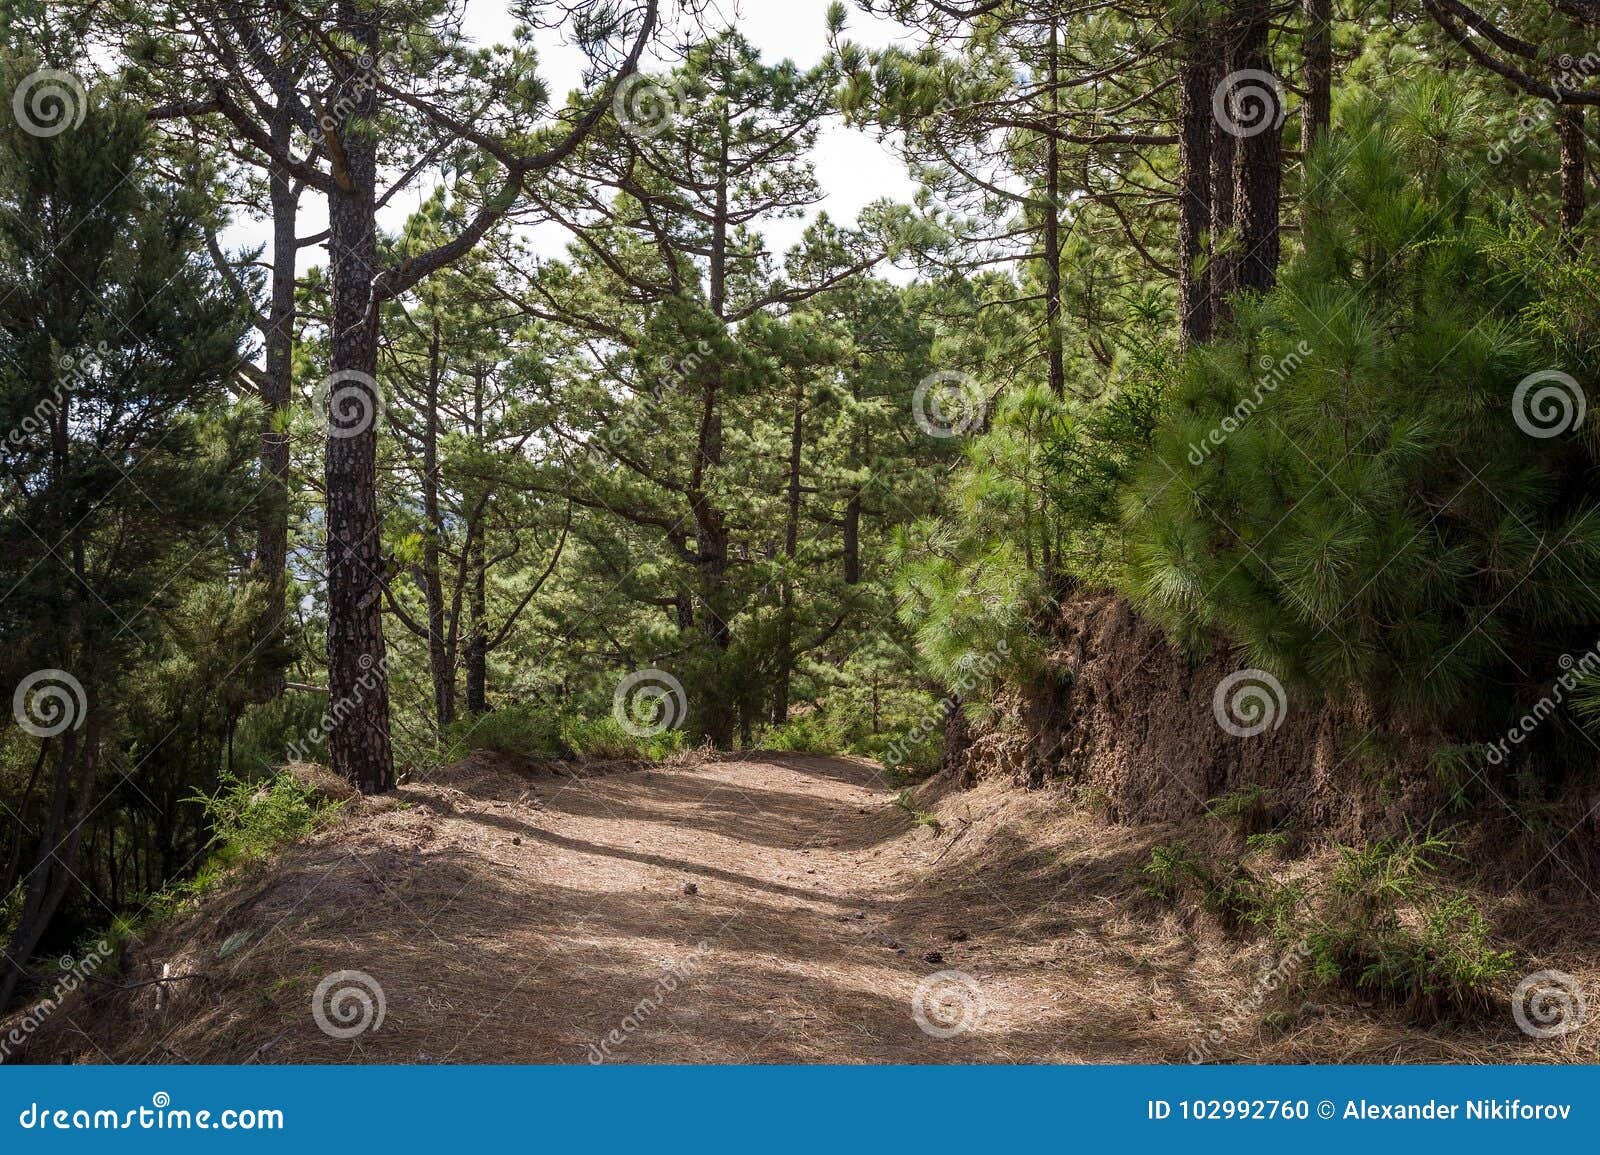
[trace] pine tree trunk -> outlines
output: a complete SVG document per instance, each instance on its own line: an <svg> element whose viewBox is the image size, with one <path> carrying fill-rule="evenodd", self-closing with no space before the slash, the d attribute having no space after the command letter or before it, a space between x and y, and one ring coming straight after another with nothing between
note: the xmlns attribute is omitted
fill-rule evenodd
<svg viewBox="0 0 1600 1155"><path fill-rule="evenodd" d="M843 579L846 585L859 585L861 578L860 551L860 532L862 516L862 486L853 484L847 492L842 527L842 545ZM859 468L868 458L867 430L859 430L852 444L854 467ZM851 392L853 400L859 405L862 396L859 378L852 373Z"/></svg>
<svg viewBox="0 0 1600 1155"><path fill-rule="evenodd" d="M261 628L269 638L281 638L286 626L286 606L290 448L286 417L292 399L297 245L298 195L286 171L274 165L269 172L268 186L272 220L270 299L263 329L264 361L259 396L263 410L260 453L262 487L254 564L256 576L268 585L268 606ZM279 110L270 129L275 143L287 150L292 126L288 112ZM258 691L261 700L272 700L282 693L286 682L282 670L275 668Z"/></svg>
<svg viewBox="0 0 1600 1155"><path fill-rule="evenodd" d="M1181 347L1187 348L1210 339L1212 328L1211 290L1208 267L1211 202L1211 165L1213 116L1211 100L1216 78L1211 42L1201 29L1192 29L1187 32L1186 54L1179 76L1180 145L1179 150L1179 295Z"/></svg>
<svg viewBox="0 0 1600 1155"><path fill-rule="evenodd" d="M1064 397L1065 389L1064 353L1061 330L1061 269L1060 214L1061 201L1059 144L1057 139L1059 66L1058 31L1053 19L1049 31L1046 76L1050 114L1045 139L1045 176L1044 219L1045 309L1048 383L1053 395L1059 398Z"/></svg>
<svg viewBox="0 0 1600 1155"><path fill-rule="evenodd" d="M700 628L715 661L715 672L704 691L699 727L704 736L719 749L731 748L736 722L726 656L731 646L731 632L727 619L726 595L729 541L725 515L708 494L708 474L722 465L722 423L719 408L722 382L720 360L709 358L701 391L701 409L696 438L695 455L687 497L695 527L698 575L702 605ZM732 127L725 108L720 129L719 163L708 272L708 303L713 314L726 325L728 202L728 167Z"/></svg>
<svg viewBox="0 0 1600 1155"><path fill-rule="evenodd" d="M260 447L264 490L255 564L260 575L282 592L286 569L289 456L289 433L279 426L291 402L293 379L293 331L295 316L297 241L297 195L286 172L275 166L269 172L269 189L273 234L270 302L264 334L264 377L259 394L265 411ZM282 137L286 149L290 128L287 113L281 113L273 127L274 138Z"/></svg>
<svg viewBox="0 0 1600 1155"><path fill-rule="evenodd" d="M1332 0L1303 0L1304 25L1302 42L1304 99L1302 106L1301 139L1302 158L1309 154L1319 138L1331 128L1332 43L1331 38Z"/></svg>
<svg viewBox="0 0 1600 1155"><path fill-rule="evenodd" d="M329 691L334 724L328 740L331 769L366 793L387 792L394 784L390 737L387 664L381 612L385 576L375 478L379 398L375 395L378 314L370 292L378 268L375 219L376 145L366 121L373 112L372 90L352 74L344 78L349 91L358 94L353 114L330 135L343 148L333 167L342 187L329 197L329 244L331 275L330 366L335 379L328 390L330 405L325 462ZM339 9L357 44L377 57L376 17L348 0Z"/></svg>
<svg viewBox="0 0 1600 1155"><path fill-rule="evenodd" d="M862 504L860 488L856 487L850 490L846 500L842 531L843 565L843 578L846 585L860 584L861 574L859 547Z"/></svg>
<svg viewBox="0 0 1600 1155"><path fill-rule="evenodd" d="M485 515L481 507L477 516L467 529L467 548L469 553L468 640L465 659L466 673L466 708L469 716L478 717L488 712L487 695L487 672L488 628L486 606L486 584ZM477 443L482 445L484 438L483 372L481 365L475 373L473 431Z"/></svg>
<svg viewBox="0 0 1600 1155"><path fill-rule="evenodd" d="M433 689L437 729L440 734L454 721L454 669L446 642L446 607L442 584L440 545L445 529L440 509L438 475L438 402L441 372L440 325L436 315L431 326L422 437L422 492L426 530L423 546L422 571L427 614L429 662Z"/></svg>
<svg viewBox="0 0 1600 1155"><path fill-rule="evenodd" d="M1586 115L1583 106L1565 105L1558 110L1556 123L1560 142L1560 230L1569 248L1576 250L1582 243L1580 232L1586 210Z"/></svg>
<svg viewBox="0 0 1600 1155"><path fill-rule="evenodd" d="M775 658L777 666L772 709L772 723L780 726L788 720L790 689L793 661L794 590L791 575L797 558L801 500L804 389L802 374L796 371L792 394L791 435L789 448L785 545L786 572L780 586L779 629Z"/></svg>
<svg viewBox="0 0 1600 1155"><path fill-rule="evenodd" d="M1214 114L1211 129L1210 172L1210 237L1212 254L1209 264L1211 299L1211 323L1213 335L1232 318L1230 300L1237 287L1238 239L1235 229L1234 205L1239 139L1228 131ZM1219 82L1236 68L1236 31L1231 16L1215 30L1217 43L1215 68Z"/></svg>
<svg viewBox="0 0 1600 1155"><path fill-rule="evenodd" d="M1274 85L1254 81L1250 87L1268 107L1262 112L1260 129L1242 137L1239 149L1240 162L1236 180L1234 216L1239 233L1240 247L1236 281L1237 289L1265 292L1275 285L1280 252L1281 134L1282 99ZM1270 6L1265 0L1247 0L1243 6L1237 66L1242 71L1275 76L1269 48Z"/></svg>

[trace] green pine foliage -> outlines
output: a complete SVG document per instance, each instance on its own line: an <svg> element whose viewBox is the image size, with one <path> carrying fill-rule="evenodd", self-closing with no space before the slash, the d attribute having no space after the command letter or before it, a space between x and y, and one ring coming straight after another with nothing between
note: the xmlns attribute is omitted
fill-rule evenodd
<svg viewBox="0 0 1600 1155"><path fill-rule="evenodd" d="M1314 197L1304 252L1288 265L1276 292L1238 303L1235 332L1180 361L1149 453L1120 497L1128 550L1121 582L1139 607L1196 650L1220 637L1238 645L1248 663L1332 693L1354 684L1399 707L1434 714L1460 707L1519 650L1571 640L1600 614L1600 517L1580 484L1585 456L1575 437L1529 437L1513 419L1513 391L1529 373L1561 366L1520 315L1530 296L1527 285L1492 255L1475 165L1462 157L1475 124L1469 105L1440 84L1425 84L1396 101L1358 100L1344 110L1342 128L1312 162Z"/></svg>

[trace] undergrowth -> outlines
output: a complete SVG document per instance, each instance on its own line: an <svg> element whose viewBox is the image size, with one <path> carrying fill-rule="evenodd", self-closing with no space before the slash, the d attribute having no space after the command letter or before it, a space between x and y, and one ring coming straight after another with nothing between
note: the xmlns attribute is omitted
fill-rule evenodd
<svg viewBox="0 0 1600 1155"><path fill-rule="evenodd" d="M1215 917L1227 931L1263 934L1280 948L1297 947L1307 960L1298 984L1343 990L1365 1000L1399 1008L1419 1022L1477 1018L1491 1009L1496 985L1514 968L1514 951L1496 948L1482 910L1469 895L1439 877L1441 865L1456 857L1449 837L1431 830L1338 849L1338 862L1320 886L1307 879L1278 879L1260 862L1269 848L1255 844L1241 857L1207 858L1183 840L1156 845L1138 873L1139 888L1151 899L1173 906L1186 905Z"/></svg>

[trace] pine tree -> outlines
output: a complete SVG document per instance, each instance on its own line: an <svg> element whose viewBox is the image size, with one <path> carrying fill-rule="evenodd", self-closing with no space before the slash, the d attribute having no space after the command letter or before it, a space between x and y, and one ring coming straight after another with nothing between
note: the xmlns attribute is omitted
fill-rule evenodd
<svg viewBox="0 0 1600 1155"><path fill-rule="evenodd" d="M5 685L16 687L37 770L15 808L35 820L11 830L12 860L21 861L25 830L31 829L31 867L19 876L24 895L0 983L0 1007L7 1005L39 940L68 891L132 669L163 653L164 613L177 610L197 573L216 577L219 547L238 524L250 525L255 487L250 484L255 414L227 404L242 347L243 317L209 265L203 239L215 220L210 176L198 162L175 174L156 165L144 112L108 82L81 105L82 122L52 135L32 133L24 117L0 123L0 413L5 519L0 529L0 578L9 592L0 603ZM257 669L256 646L218 675L243 685ZM5 88L16 91L32 62L6 61Z"/></svg>

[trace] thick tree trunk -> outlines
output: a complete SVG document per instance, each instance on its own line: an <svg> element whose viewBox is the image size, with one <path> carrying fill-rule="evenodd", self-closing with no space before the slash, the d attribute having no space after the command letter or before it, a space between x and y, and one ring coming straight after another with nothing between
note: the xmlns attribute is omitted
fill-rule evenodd
<svg viewBox="0 0 1600 1155"><path fill-rule="evenodd" d="M289 432L281 426L291 401L293 381L293 341L298 243L296 234L298 195L288 174L279 165L269 169L269 194L272 216L272 267L269 304L264 333L264 377L260 391L264 414L260 453L264 487L255 563L260 575L281 590L286 570L289 457ZM290 125L287 113L280 112L273 126L273 134L287 151Z"/></svg>
<svg viewBox="0 0 1600 1155"><path fill-rule="evenodd" d="M1277 86L1258 80L1250 83L1253 94L1263 102L1257 130L1243 136L1239 148L1239 168L1236 181L1234 215L1239 234L1240 246L1236 283L1238 289L1265 292L1275 285L1280 252L1281 138L1282 100ZM1247 0L1242 7L1237 69L1267 76L1275 76L1268 41L1270 30L1270 5L1264 0Z"/></svg>
<svg viewBox="0 0 1600 1155"><path fill-rule="evenodd" d="M722 465L721 364L714 356L707 365L701 392L701 412L696 437L695 454L687 496L695 528L697 565L702 611L698 622L716 666L703 697L698 729L720 750L731 747L737 720L726 657L732 643L726 603L729 538L724 511L715 504L708 491L709 474ZM719 165L708 274L708 303L713 314L726 325L727 258L729 155L732 127L725 110L720 128Z"/></svg>
<svg viewBox="0 0 1600 1155"><path fill-rule="evenodd" d="M465 661L465 682L466 710L470 716L476 717L488 712L487 691L486 567L481 527L474 527L470 534L468 545L470 553L468 611L469 622Z"/></svg>
<svg viewBox="0 0 1600 1155"><path fill-rule="evenodd" d="M1581 246L1580 230L1586 210L1586 115L1583 106L1564 105L1557 112L1557 126L1560 142L1560 230L1569 247L1575 249Z"/></svg>
<svg viewBox="0 0 1600 1155"><path fill-rule="evenodd" d="M259 394L263 409L260 451L262 492L254 563L256 575L268 585L270 599L262 629L268 637L280 637L285 629L286 606L290 447L286 419L292 397L296 274L298 193L286 171L275 165L269 171L268 181L272 220L270 299L263 329L264 362ZM279 110L271 127L274 140L287 150L291 128L288 112ZM259 691L263 700L271 700L284 692L284 672L276 669Z"/></svg>
<svg viewBox="0 0 1600 1155"><path fill-rule="evenodd" d="M843 568L844 582L848 585L860 584L861 578L860 554L859 550L862 503L860 488L856 487L850 490L846 500L842 530Z"/></svg>
<svg viewBox="0 0 1600 1155"><path fill-rule="evenodd" d="M1213 335L1231 319L1230 299L1237 287L1238 239L1235 229L1234 206L1239 139L1226 129L1219 118L1213 116L1211 128L1210 173L1210 228L1211 258L1209 264L1211 299L1211 323ZM1236 68L1236 33L1231 18L1216 29L1217 55L1215 66L1219 81Z"/></svg>
<svg viewBox="0 0 1600 1155"><path fill-rule="evenodd" d="M1186 54L1179 75L1180 146L1179 151L1179 295L1181 347L1187 348L1209 340L1212 332L1212 304L1208 264L1211 215L1212 94L1217 79L1211 42L1201 29L1192 29L1187 33Z"/></svg>
<svg viewBox="0 0 1600 1155"><path fill-rule="evenodd" d="M733 737L735 718L725 659L731 645L731 632L727 619L726 597L729 539L723 514L702 491L690 494L690 503L696 531L697 565L702 603L699 623L703 637L717 660L717 671L705 693L700 721L701 732L719 749L729 748Z"/></svg>
<svg viewBox="0 0 1600 1155"><path fill-rule="evenodd" d="M329 412L325 468L329 689L333 726L328 741L331 769L366 793L388 791L394 784L389 722L387 663L381 611L385 577L375 475L379 399L376 388L378 315L371 288L378 268L375 221L376 147L368 121L373 112L372 89L353 74L342 78L354 98L355 111L330 134L342 154L333 165L341 189L329 196L329 240L332 298L329 344L332 379L328 392ZM376 17L348 0L340 10L358 46L377 57Z"/></svg>

